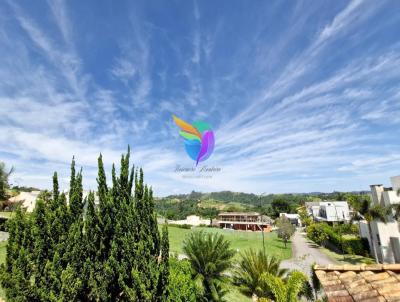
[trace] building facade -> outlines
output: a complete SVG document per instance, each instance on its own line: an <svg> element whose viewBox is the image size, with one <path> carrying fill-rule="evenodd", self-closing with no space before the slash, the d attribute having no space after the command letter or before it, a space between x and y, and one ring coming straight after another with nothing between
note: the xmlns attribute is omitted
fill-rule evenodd
<svg viewBox="0 0 400 302"><path fill-rule="evenodd" d="M255 212L248 212L250 213L242 212L225 212L219 214L216 222L220 228L224 228L228 229L250 231L265 231L269 232L272 228L273 220L268 217Z"/></svg>
<svg viewBox="0 0 400 302"><path fill-rule="evenodd" d="M296 227L301 227L302 225L301 221L300 216L299 214L291 214L285 213L281 213L280 212L279 217L283 217L287 218L290 222L290 223Z"/></svg>
<svg viewBox="0 0 400 302"><path fill-rule="evenodd" d="M191 216L187 216L185 220L168 220L168 224L189 225L193 226L208 225L206 226L211 225L211 220L209 219L204 219L199 216L195 215L189 215Z"/></svg>
<svg viewBox="0 0 400 302"><path fill-rule="evenodd" d="M391 215L387 223L376 221L372 221L370 224L372 236L369 235L369 230L367 222L365 221L360 222L360 236L368 239L371 248L371 236L375 247L376 253L375 257L382 263L400 263L400 224ZM372 204L375 205L389 206L400 203L400 176L391 177L391 181L392 187L387 188L380 184L378 185L371 185ZM372 249L370 254L374 255L374 251Z"/></svg>
<svg viewBox="0 0 400 302"><path fill-rule="evenodd" d="M315 221L332 223L335 222L349 222L351 218L350 216L350 212L348 204L346 201L323 201L319 202L307 202L305 203L308 214L313 217Z"/></svg>

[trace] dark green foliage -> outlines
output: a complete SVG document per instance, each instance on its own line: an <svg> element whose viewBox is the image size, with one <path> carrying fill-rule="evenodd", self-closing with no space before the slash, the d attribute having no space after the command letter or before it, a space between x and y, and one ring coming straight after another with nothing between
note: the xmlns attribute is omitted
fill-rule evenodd
<svg viewBox="0 0 400 302"><path fill-rule="evenodd" d="M231 260L235 253L230 247L230 243L220 234L216 234L201 232L193 232L184 240L183 247L183 251L188 256L192 269L193 278L201 282L203 291L203 298L207 301L223 301L223 297L226 293L223 287L223 283L225 280L223 273L231 267Z"/></svg>
<svg viewBox="0 0 400 302"><path fill-rule="evenodd" d="M139 170L136 174L129 167L130 149L127 155L122 155L120 173L118 177L113 167L111 188L107 186L102 157L99 157L98 188L98 207L95 202L96 195L92 192L83 200L82 171L76 173L74 158L71 167L71 175L68 206L65 194L60 194L59 190L57 174L53 175L53 192L44 194L38 200L32 216L18 210L14 218L10 220L7 226L10 236L8 243L6 264L1 267L0 280L9 301L168 301L169 265L169 252L168 231L164 227L162 237L158 231L153 201L152 191L144 183L143 171Z"/></svg>
<svg viewBox="0 0 400 302"><path fill-rule="evenodd" d="M170 226L183 229L190 229L194 226L187 224L167 224Z"/></svg>
<svg viewBox="0 0 400 302"><path fill-rule="evenodd" d="M307 228L307 237L317 243L335 251L340 253L344 252L348 254L355 254L363 256L368 256L368 240L361 238L357 237L353 238L347 238L342 236L338 231L341 227L334 227L329 225L325 223L315 223Z"/></svg>
<svg viewBox="0 0 400 302"><path fill-rule="evenodd" d="M286 200L282 198L278 198L273 200L271 205L272 211L272 216L274 217L278 217L280 213L290 213L290 203Z"/></svg>
<svg viewBox="0 0 400 302"><path fill-rule="evenodd" d="M18 192L18 193L21 192L26 192L37 191L41 190L35 187L21 186L16 185L11 187L12 190Z"/></svg>

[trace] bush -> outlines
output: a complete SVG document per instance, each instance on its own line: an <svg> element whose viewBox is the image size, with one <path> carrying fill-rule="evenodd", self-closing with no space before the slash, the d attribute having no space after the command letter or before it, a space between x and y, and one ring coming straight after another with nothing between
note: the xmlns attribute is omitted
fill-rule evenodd
<svg viewBox="0 0 400 302"><path fill-rule="evenodd" d="M168 288L169 296L167 300L169 302L193 302L198 300L197 298L200 294L200 290L193 279L191 273L191 266L188 260L179 260L175 258L171 258L169 263L170 265L169 283Z"/></svg>
<svg viewBox="0 0 400 302"><path fill-rule="evenodd" d="M337 234L338 233L349 235L357 235L359 234L359 230L358 225L354 224L350 224L344 223L346 224L341 224L333 227L333 228Z"/></svg>
<svg viewBox="0 0 400 302"><path fill-rule="evenodd" d="M179 228L184 229L191 229L192 227L191 225L187 224L167 224L170 226Z"/></svg>
<svg viewBox="0 0 400 302"><path fill-rule="evenodd" d="M363 256L367 256L369 248L368 245L368 240L365 240L365 238L345 238L337 233L338 227L333 227L325 223L316 223L308 227L307 232L307 237L312 240L316 243L324 246L334 251L338 252L342 252L342 250L348 254L355 254Z"/></svg>

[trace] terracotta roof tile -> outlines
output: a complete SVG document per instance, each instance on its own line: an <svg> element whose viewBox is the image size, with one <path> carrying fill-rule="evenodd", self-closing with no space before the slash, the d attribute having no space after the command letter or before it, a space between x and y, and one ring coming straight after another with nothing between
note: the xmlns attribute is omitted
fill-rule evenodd
<svg viewBox="0 0 400 302"><path fill-rule="evenodd" d="M353 298L349 296L343 296L341 297L333 297L328 300L331 302L354 302Z"/></svg>
<svg viewBox="0 0 400 302"><path fill-rule="evenodd" d="M353 299L358 302L358 301L362 301L362 300L370 298L377 297L379 296L379 294L377 290L370 290L366 291L360 292L359 293L352 295Z"/></svg>
<svg viewBox="0 0 400 302"><path fill-rule="evenodd" d="M316 275L324 289L329 302L389 302L400 302L400 264L370 265L337 265L319 266L317 264L314 268Z"/></svg>

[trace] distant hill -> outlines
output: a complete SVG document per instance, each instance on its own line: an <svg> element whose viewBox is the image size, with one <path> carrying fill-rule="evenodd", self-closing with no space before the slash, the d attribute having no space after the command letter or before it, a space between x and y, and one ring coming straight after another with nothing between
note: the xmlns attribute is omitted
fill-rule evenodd
<svg viewBox="0 0 400 302"><path fill-rule="evenodd" d="M339 192L325 193L321 192L301 193L275 194L270 194L261 196L256 194L239 192L225 191L205 193L193 191L187 194L170 195L166 197L156 199L154 204L158 213L170 219L184 219L186 216L195 214L212 218L219 212L224 211L257 211L269 215L277 215L276 209L272 210L273 202L286 204L286 210L289 212L296 212L296 209L307 201L330 200L346 200L346 194L369 194L369 191L351 192Z"/></svg>

